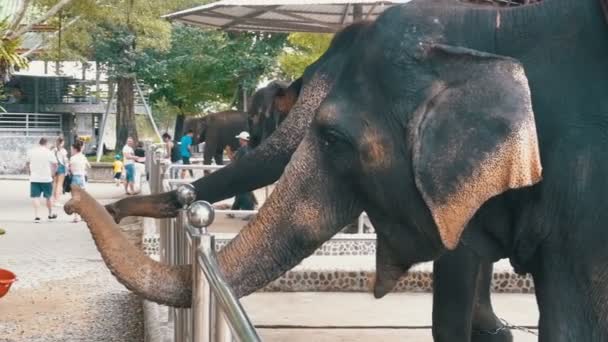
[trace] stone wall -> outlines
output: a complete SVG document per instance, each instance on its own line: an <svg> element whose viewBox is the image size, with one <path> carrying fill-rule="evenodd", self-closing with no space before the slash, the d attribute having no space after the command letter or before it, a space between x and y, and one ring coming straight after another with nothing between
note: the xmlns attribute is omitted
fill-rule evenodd
<svg viewBox="0 0 608 342"><path fill-rule="evenodd" d="M0 174L7 174L11 175L20 174L25 174L27 173L25 168L27 151L36 145L37 145L41 137L0 136ZM51 143L56 139L56 135L46 137Z"/></svg>
<svg viewBox="0 0 608 342"><path fill-rule="evenodd" d="M112 182L114 176L112 163L106 162L101 162L97 163L92 161L91 168L88 172L88 177L89 181L98 182Z"/></svg>

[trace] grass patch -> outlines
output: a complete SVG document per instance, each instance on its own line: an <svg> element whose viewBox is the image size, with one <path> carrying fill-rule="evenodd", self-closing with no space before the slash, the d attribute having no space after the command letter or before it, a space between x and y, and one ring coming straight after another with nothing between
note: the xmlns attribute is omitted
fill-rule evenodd
<svg viewBox="0 0 608 342"><path fill-rule="evenodd" d="M113 152L112 152L101 156L100 162L106 162L113 163L115 159L115 155L117 155ZM89 162L96 162L96 156L94 155L92 156L88 156L87 158Z"/></svg>

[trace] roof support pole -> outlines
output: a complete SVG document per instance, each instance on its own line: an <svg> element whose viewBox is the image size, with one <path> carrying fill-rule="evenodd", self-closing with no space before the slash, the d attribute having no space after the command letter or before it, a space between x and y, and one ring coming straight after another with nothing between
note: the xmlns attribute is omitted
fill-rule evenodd
<svg viewBox="0 0 608 342"><path fill-rule="evenodd" d="M360 4L354 4L353 7L353 22L355 22L359 21L363 19L363 14L362 5Z"/></svg>

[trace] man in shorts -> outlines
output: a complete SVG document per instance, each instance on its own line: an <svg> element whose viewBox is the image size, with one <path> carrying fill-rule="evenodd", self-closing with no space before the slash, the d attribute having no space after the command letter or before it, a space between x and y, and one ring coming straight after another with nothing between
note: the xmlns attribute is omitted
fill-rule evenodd
<svg viewBox="0 0 608 342"><path fill-rule="evenodd" d="M56 219L57 215L52 212L52 201L51 199L53 191L52 186L53 175L57 167L57 159L48 147L48 142L46 138L41 138L38 145L28 151L26 166L29 171L30 179L30 196L33 202L35 217L34 222L38 224L41 220L38 212L40 206L39 199L42 195L46 200L46 206L48 210L48 220Z"/></svg>

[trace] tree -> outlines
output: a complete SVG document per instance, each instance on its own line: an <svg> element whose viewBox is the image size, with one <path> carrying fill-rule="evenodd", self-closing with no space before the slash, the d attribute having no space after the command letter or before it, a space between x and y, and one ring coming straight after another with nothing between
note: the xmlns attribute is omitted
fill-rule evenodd
<svg viewBox="0 0 608 342"><path fill-rule="evenodd" d="M10 76L16 68L23 68L27 66L28 62L26 57L27 51L24 55L20 55L17 51L21 45L21 39L25 33L29 31L36 25L46 22L62 9L68 5L74 0L50 0L45 2L35 3L30 0L21 0L17 11L7 18L0 18L0 85L8 81ZM34 17L32 15L28 16L32 12L43 13Z"/></svg>
<svg viewBox="0 0 608 342"><path fill-rule="evenodd" d="M22 68L27 66L27 59L19 55L17 51L21 44L21 38L16 38L12 39L4 38L0 40L0 88L3 83L8 82L10 76L16 68ZM9 21L6 19L0 21L0 35L4 37L9 29Z"/></svg>
<svg viewBox="0 0 608 342"><path fill-rule="evenodd" d="M170 40L171 24L162 18L161 15L201 2L194 0L79 0L58 18L59 24L64 20L79 18L78 22L65 31L63 35L57 38L57 45L61 45L62 49L50 50L45 58L59 60L67 58L85 60L96 59L107 72L110 78L117 86L116 98L117 102L116 139L117 147L124 144L128 135L137 139L134 111L134 82L138 72L137 68L141 59L145 59L144 51L165 50L169 47Z"/></svg>
<svg viewBox="0 0 608 342"><path fill-rule="evenodd" d="M307 66L316 61L328 48L333 37L333 34L303 33L291 33L287 39L289 45L278 58L279 68L283 75L293 80L299 78L303 73Z"/></svg>
<svg viewBox="0 0 608 342"><path fill-rule="evenodd" d="M176 136L181 131L180 124L186 115L198 113L206 109L225 109L234 105L241 96L243 87L250 92L254 90L260 77L268 72L275 63L277 54L282 50L286 36L282 34L254 33L227 33L215 30L204 30L182 25L173 25L170 48L166 51L148 50L144 58L138 60L138 76L153 89L151 101L162 101L164 110L168 110L167 104L175 107L175 112L179 113L176 123Z"/></svg>

